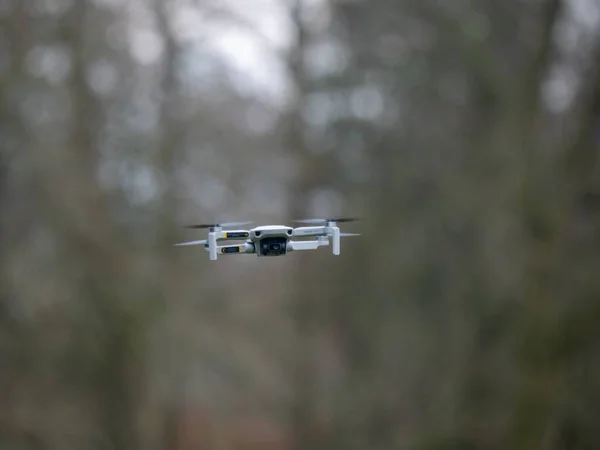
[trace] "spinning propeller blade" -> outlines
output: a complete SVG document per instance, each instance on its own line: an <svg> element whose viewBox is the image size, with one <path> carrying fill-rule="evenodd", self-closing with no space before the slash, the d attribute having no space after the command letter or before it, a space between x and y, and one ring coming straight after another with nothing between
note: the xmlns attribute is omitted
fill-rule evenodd
<svg viewBox="0 0 600 450"><path fill-rule="evenodd" d="M356 233L340 233L340 237L348 237L355 236L359 236L362 234Z"/></svg>
<svg viewBox="0 0 600 450"><path fill-rule="evenodd" d="M174 244L174 246L182 246L201 245L205 244L209 241L205 240L198 240L194 241L190 241L179 243Z"/></svg>
<svg viewBox="0 0 600 450"><path fill-rule="evenodd" d="M359 218L339 217L341 218L323 218L303 219L295 220L294 222L300 223L313 224L318 224L330 222L335 222L340 223L357 221L361 219L357 219Z"/></svg>
<svg viewBox="0 0 600 450"><path fill-rule="evenodd" d="M202 229L208 228L225 227L236 227L245 225L253 223L254 222L221 222L223 223L207 224L201 224L189 225L185 227L187 228Z"/></svg>

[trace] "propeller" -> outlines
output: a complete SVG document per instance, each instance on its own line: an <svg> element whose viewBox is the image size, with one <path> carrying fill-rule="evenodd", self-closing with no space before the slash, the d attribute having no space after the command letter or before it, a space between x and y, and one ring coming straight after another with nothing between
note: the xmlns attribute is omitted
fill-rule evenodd
<svg viewBox="0 0 600 450"><path fill-rule="evenodd" d="M348 237L355 236L359 236L362 234L356 233L340 233L340 237Z"/></svg>
<svg viewBox="0 0 600 450"><path fill-rule="evenodd" d="M253 223L254 222L221 222L223 223L207 224L199 224L189 225L185 227L187 228L200 229L212 228L223 227L237 227Z"/></svg>
<svg viewBox="0 0 600 450"><path fill-rule="evenodd" d="M303 219L295 220L294 222L300 223L313 224L318 224L330 222L335 222L340 223L357 221L361 219L355 218L345 217L341 217L339 218L319 218Z"/></svg>
<svg viewBox="0 0 600 450"><path fill-rule="evenodd" d="M201 245L205 244L209 241L205 240L198 240L194 241L190 241L178 243L174 244L174 246L182 246Z"/></svg>

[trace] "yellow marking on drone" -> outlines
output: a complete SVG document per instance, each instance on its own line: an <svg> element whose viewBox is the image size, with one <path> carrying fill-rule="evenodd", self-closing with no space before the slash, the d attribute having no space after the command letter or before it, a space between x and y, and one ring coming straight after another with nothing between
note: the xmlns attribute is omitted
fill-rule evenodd
<svg viewBox="0 0 600 450"><path fill-rule="evenodd" d="M239 252L242 253L242 246L238 246Z"/></svg>
<svg viewBox="0 0 600 450"><path fill-rule="evenodd" d="M224 234L223 232L223 236L226 240L228 238L228 234L226 231Z"/></svg>

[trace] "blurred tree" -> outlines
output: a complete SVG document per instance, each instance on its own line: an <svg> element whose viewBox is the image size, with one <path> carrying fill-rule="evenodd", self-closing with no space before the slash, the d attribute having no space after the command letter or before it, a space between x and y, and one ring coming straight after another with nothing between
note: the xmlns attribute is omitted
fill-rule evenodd
<svg viewBox="0 0 600 450"><path fill-rule="evenodd" d="M600 90L598 6L590 2L542 1L425 2L412 0L372 2L299 1L270 7L288 13L294 37L289 53L280 53L293 93L279 92L279 103L260 95L231 64L251 60L249 43L260 20L264 45L285 16L269 16L261 0L248 10L209 2L36 1L0 2L0 225L2 233L0 312L0 446L8 448L266 448L401 448L412 449L597 448L600 393L598 355L600 239L598 137ZM180 223L221 219L277 221L285 208L290 218L343 214L364 216L360 238L343 242L342 258L323 250L272 261L233 259L210 263L202 251L173 251ZM214 55L218 46L229 53L229 61ZM260 68L276 77L267 61Z"/></svg>
<svg viewBox="0 0 600 450"><path fill-rule="evenodd" d="M361 193L368 198L364 243L355 259L348 249L339 278L329 282L322 276L318 287L333 295L312 293L330 307L330 323L337 334L346 369L345 382L337 400L337 425L347 439L343 448L365 442L383 448L433 440L433 448L476 448L538 447L547 439L548 425L555 415L565 365L563 357L551 357L569 339L563 328L569 321L561 297L581 306L598 294L580 285L557 291L556 282L568 273L573 260L558 252L555 234L570 217L566 205L578 198L566 171L564 155L573 154L572 138L555 140L550 136L598 120L581 109L577 98L569 111L579 110L577 117L565 113L553 119L544 97L560 43L559 26L573 26L560 1L485 3L477 5L447 5L407 1L369 5L364 2L330 3L333 19L328 38L342 43L332 61L345 55L345 67L319 79L319 96L312 85L306 90L317 105L303 125L305 134L329 143L319 163L329 171L319 182L344 193L349 207L360 208ZM589 75L581 79L582 92L588 92L599 72L590 66ZM589 156L598 153L597 137L583 138ZM318 272L336 273L324 265L306 270L315 286ZM587 260L577 271L597 270L599 261ZM362 170L372 175L369 183L360 183L354 174ZM596 61L592 44L580 60ZM307 278L301 278L299 291L307 298ZM519 404L513 429L513 401ZM597 167L588 155L586 168ZM556 129L557 119L568 125ZM366 159L349 156L365 152Z"/></svg>
<svg viewBox="0 0 600 450"><path fill-rule="evenodd" d="M293 448L325 448L324 443L314 433L317 428L318 416L316 407L317 399L317 379L315 363L316 340L319 318L318 292L321 287L319 282L318 269L312 270L313 263L309 262L310 255L297 254L294 269L296 273L293 290L289 293L290 313L294 330L294 338L293 353L289 359L288 368L293 388L290 423ZM288 213L293 220L309 217L311 211L310 204L311 196L322 181L320 165L323 160L311 149L306 137L306 129L303 118L303 114L307 99L313 88L307 73L307 49L311 44L313 37L306 23L306 4L301 1L293 1L290 12L294 31L294 38L287 62L293 87L294 98L289 111L282 121L282 126L285 130L284 139L293 156L296 167L296 178L290 186L289 206Z"/></svg>
<svg viewBox="0 0 600 450"><path fill-rule="evenodd" d="M215 391L211 373L236 372L224 381L232 394L202 400L205 409L222 407L237 391L247 389L257 365L251 354L232 364L231 343L240 339L240 327L251 328L228 310L243 288L230 285L224 295L221 283L206 283L206 279L222 280L222 269L198 261L201 255L172 251L176 226L189 220L205 219L218 208L231 211L248 202L245 211L268 211L272 205L259 205L249 194L242 196L246 173L252 173L250 188L272 170L255 155L272 152L277 139L255 127L276 113L269 106L244 95L222 74L229 69L213 57L203 41L193 42L180 23L182 2L126 3L81 1L76 3L42 2L9 2L1 7L2 33L0 43L2 54L2 93L0 136L3 173L2 232L2 318L1 322L3 401L0 442L12 448L28 447L34 441L44 448L177 448L176 423L169 431L168 416L185 418L184 407L195 402L185 390ZM195 344L220 325L221 329L200 347ZM199 358L204 366L199 376L193 369ZM241 182L221 191L233 179ZM221 21L232 18L220 10ZM185 11L201 10L203 3ZM273 167L282 161L273 157ZM192 59L198 53L204 61Z"/></svg>

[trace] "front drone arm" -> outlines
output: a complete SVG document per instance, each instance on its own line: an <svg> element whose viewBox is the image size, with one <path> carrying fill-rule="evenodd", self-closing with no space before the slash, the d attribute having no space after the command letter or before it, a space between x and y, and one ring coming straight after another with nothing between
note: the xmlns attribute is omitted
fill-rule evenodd
<svg viewBox="0 0 600 450"><path fill-rule="evenodd" d="M287 251L311 250L315 250L322 246L326 246L329 245L329 241L326 239L317 239L319 240L303 241L288 241Z"/></svg>
<svg viewBox="0 0 600 450"><path fill-rule="evenodd" d="M211 252L211 260L217 259L217 254L227 255L228 254L250 254L255 253L255 247L253 243L248 242L236 245L227 245L219 246L215 245L214 250L214 259ZM212 249L208 245L204 249L210 253Z"/></svg>
<svg viewBox="0 0 600 450"><path fill-rule="evenodd" d="M311 243L316 242L326 242L323 244L319 244L316 248L321 245L328 245L328 238L332 236L332 251L334 255L340 255L340 229L336 226L321 226L319 227L298 227L293 230L293 236L302 237L325 237L325 239L317 241L310 241Z"/></svg>
<svg viewBox="0 0 600 450"><path fill-rule="evenodd" d="M221 230L208 232L208 245L207 250L209 253L210 260L217 260L217 253L251 253L255 250L252 245L252 252L248 251L244 245L238 246L225 246L221 247L216 244L220 240L237 240L244 239L249 237L249 232L246 230L232 230L224 231ZM231 251L223 252L223 248L236 248L239 247L243 248L243 251L235 252L237 251Z"/></svg>

